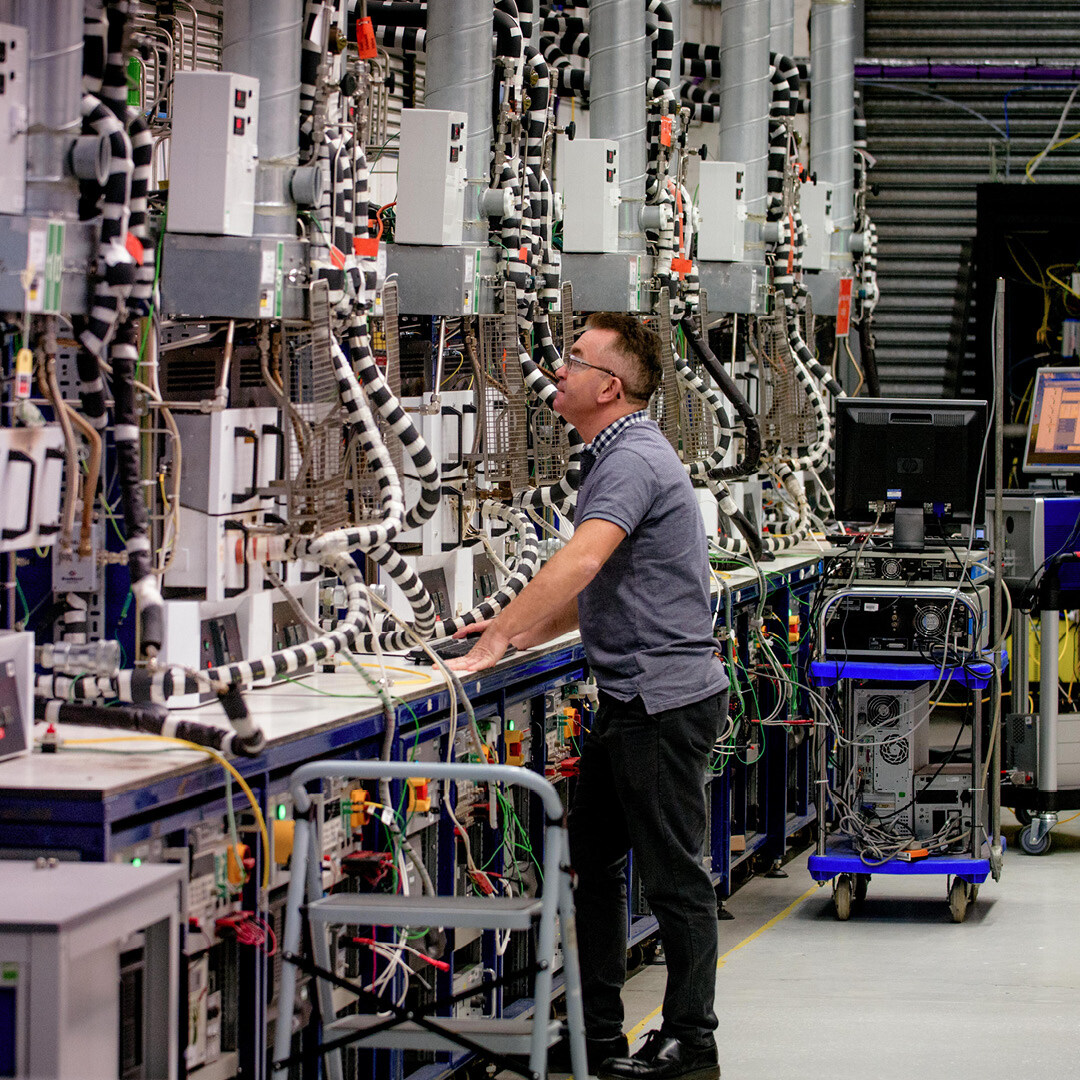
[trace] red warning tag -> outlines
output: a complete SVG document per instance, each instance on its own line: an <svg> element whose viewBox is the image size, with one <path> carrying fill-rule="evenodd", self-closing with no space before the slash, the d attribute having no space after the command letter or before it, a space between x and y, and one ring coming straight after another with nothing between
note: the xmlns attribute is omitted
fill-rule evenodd
<svg viewBox="0 0 1080 1080"><path fill-rule="evenodd" d="M662 117L660 121L660 141L663 146L671 146L672 140L672 121L670 117Z"/></svg>
<svg viewBox="0 0 1080 1080"><path fill-rule="evenodd" d="M684 278L686 274L690 272L692 268L692 261L686 257L677 256L672 258L671 264L672 270L679 274L679 278Z"/></svg>
<svg viewBox="0 0 1080 1080"><path fill-rule="evenodd" d="M839 293L837 309L835 334L837 338L847 337L850 329L853 282L853 278L841 278L839 284Z"/></svg>
<svg viewBox="0 0 1080 1080"><path fill-rule="evenodd" d="M357 30L356 34L359 58L364 59L374 59L377 54L377 45L371 17L365 17L357 20Z"/></svg>

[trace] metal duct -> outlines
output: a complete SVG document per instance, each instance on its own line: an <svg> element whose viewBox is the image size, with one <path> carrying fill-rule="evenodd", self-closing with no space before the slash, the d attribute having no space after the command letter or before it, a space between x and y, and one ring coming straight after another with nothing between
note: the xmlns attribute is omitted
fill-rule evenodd
<svg viewBox="0 0 1080 1080"><path fill-rule="evenodd" d="M750 220L746 223L746 241L751 244L761 243L761 223L752 217L765 215L767 187L768 118L771 91L769 71L769 0L726 0L723 10L721 32L721 114L719 152L721 160L745 162L745 199Z"/></svg>
<svg viewBox="0 0 1080 1080"><path fill-rule="evenodd" d="M645 87L648 71L648 45L640 0L592 0L589 6L590 22L590 137L612 139L618 142L618 166L620 181L619 250L632 252L643 252L646 244L639 217L644 206L647 160Z"/></svg>
<svg viewBox="0 0 1080 1080"><path fill-rule="evenodd" d="M259 129L258 142L259 162L256 181L253 235L293 239L296 235L296 207L290 191L291 176L298 163L299 147L300 69L303 0L230 0L223 7L222 69L260 79Z"/></svg>
<svg viewBox="0 0 1080 1080"><path fill-rule="evenodd" d="M480 220L479 197L490 185L490 158L492 131L491 119L493 55L492 42L493 0L431 0L428 6L426 46L425 108L466 112L466 159L465 238L471 242L484 243L487 236L487 223Z"/></svg>
<svg viewBox="0 0 1080 1080"><path fill-rule="evenodd" d="M854 59L854 0L812 0L810 19L811 59L810 144L810 170L822 181L830 183L833 189L833 218L837 231L833 235L833 254L844 256L848 254L848 241L853 222Z"/></svg>
<svg viewBox="0 0 1080 1080"><path fill-rule="evenodd" d="M83 18L82 5L65 0L3 0L0 4L0 20L25 27L29 37L29 124L27 173L26 214L77 216L78 184L67 171L66 160L71 145L81 130Z"/></svg>
<svg viewBox="0 0 1080 1080"><path fill-rule="evenodd" d="M673 89L678 95L678 88L682 78L682 65L681 61L683 37L683 23L682 0L664 0L671 16L674 39L673 50Z"/></svg>
<svg viewBox="0 0 1080 1080"><path fill-rule="evenodd" d="M789 57L795 57L795 5L794 0L770 0L770 51Z"/></svg>

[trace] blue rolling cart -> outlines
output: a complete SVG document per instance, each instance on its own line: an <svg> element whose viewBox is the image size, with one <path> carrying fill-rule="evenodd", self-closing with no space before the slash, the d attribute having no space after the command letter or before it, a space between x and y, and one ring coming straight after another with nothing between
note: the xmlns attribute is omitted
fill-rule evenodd
<svg viewBox="0 0 1080 1080"><path fill-rule="evenodd" d="M987 820L988 793L980 788L980 772L983 766L981 718L982 691L993 682L994 670L991 656L952 671L951 682L974 691L974 716L971 726L971 835L966 850L903 860L897 856L882 862L867 862L856 850L851 839L841 834L828 834L827 793L828 738L818 734L818 813L819 827L817 849L807 864L814 881L833 881L833 904L839 920L849 919L853 906L864 898L872 875L926 876L946 876L949 907L954 922L962 922L977 897L979 887L992 873L996 881L1001 867L993 852L1002 850L1000 836L983 838L982 824ZM827 688L862 680L879 684L903 684L934 683L939 677L940 665L923 662L889 662L819 659L810 664L810 677L818 687ZM988 784L1000 784L1000 775L988 775Z"/></svg>

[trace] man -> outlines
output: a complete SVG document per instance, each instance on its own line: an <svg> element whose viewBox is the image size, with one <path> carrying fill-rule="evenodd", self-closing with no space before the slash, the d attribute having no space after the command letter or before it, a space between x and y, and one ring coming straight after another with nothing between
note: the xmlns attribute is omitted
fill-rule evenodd
<svg viewBox="0 0 1080 1080"><path fill-rule="evenodd" d="M727 678L712 637L706 536L692 486L678 457L645 410L662 374L658 336L627 314L594 314L559 372L554 407L586 440L573 537L499 616L488 622L470 654L449 663L459 671L476 671L497 663L509 645L525 649L578 627L600 691L598 712L583 744L569 820L571 862L578 874L576 907L590 1073L633 1080L715 1080L719 1075L713 1004L717 950L716 900L702 857L706 823L704 774L727 705ZM662 1026L632 1058L622 1028L627 932L626 849L632 848L646 897L658 921L668 972Z"/></svg>

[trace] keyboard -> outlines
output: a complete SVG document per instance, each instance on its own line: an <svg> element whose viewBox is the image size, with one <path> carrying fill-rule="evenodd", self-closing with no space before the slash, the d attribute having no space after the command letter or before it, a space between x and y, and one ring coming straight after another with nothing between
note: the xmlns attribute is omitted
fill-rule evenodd
<svg viewBox="0 0 1080 1080"><path fill-rule="evenodd" d="M476 634L462 639L446 638L428 642L428 647L443 661L462 656L469 653L478 640L480 635ZM423 666L434 666L431 658L424 650L417 648L406 654L406 659L415 664ZM510 655L516 651L513 646L509 646L505 655Z"/></svg>

